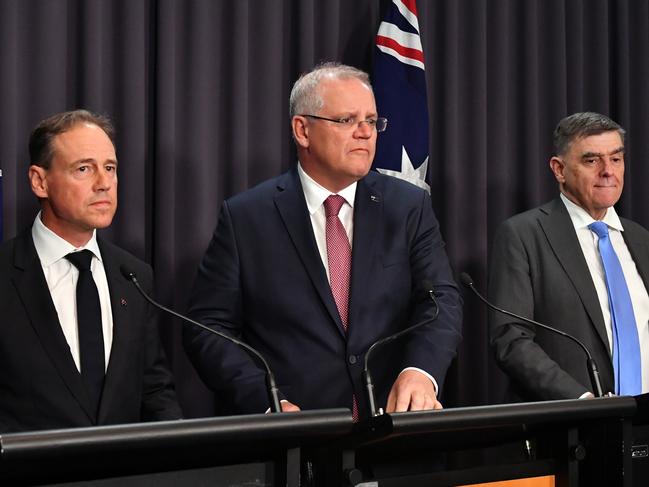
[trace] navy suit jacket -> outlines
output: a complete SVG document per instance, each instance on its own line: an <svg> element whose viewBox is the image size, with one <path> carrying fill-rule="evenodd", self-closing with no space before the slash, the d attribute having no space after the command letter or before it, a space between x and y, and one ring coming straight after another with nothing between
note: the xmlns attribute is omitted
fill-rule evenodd
<svg viewBox="0 0 649 487"><path fill-rule="evenodd" d="M496 305L564 331L579 339L589 349L599 368L604 392L614 391L613 368L605 324L597 294L575 230L565 205L559 198L544 205L513 217L504 222L496 233L491 256L489 287L490 298ZM522 324L507 316L490 313L491 334L497 361L512 380L507 400L513 401L526 400L574 399L589 391L593 392L586 364L586 356L579 346L567 338ZM622 234L645 285L649 289L649 232L639 225L627 219L621 219L624 230Z"/></svg>
<svg viewBox="0 0 649 487"><path fill-rule="evenodd" d="M0 247L0 432L77 427L135 422L151 420L168 420L181 418L171 377L160 343L154 311L119 271L121 264L137 273L145 289L151 291L152 275L150 267L130 254L103 240L98 241L110 290L113 319L113 340L98 414L92 411L82 382L62 330L29 230Z"/></svg>
<svg viewBox="0 0 649 487"><path fill-rule="evenodd" d="M298 172L294 169L224 202L216 230L198 272L190 304L190 314L194 319L243 339L261 351L270 363L282 396L304 409L350 407L354 393L362 411L367 407L361 380L364 354L373 342L431 316L434 308L421 282L428 280L439 294L440 314L435 322L376 352L370 364L380 406L385 404L390 387L400 371L407 366L422 368L436 378L440 388L461 337L461 303L428 194L411 184L373 172L358 182L354 208L354 226L348 334L344 331L317 247ZM185 328L185 347L204 383L221 393L219 400L226 401L232 413L263 412L269 406L262 369L245 352L204 331Z"/></svg>

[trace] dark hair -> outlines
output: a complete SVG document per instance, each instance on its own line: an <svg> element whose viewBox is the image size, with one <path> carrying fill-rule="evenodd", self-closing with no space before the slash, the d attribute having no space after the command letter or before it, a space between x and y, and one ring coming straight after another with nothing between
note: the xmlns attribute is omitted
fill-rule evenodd
<svg viewBox="0 0 649 487"><path fill-rule="evenodd" d="M576 139L611 131L617 131L621 138L623 145L625 138L625 131L621 126L605 115L593 112L578 112L564 118L560 121L555 129L553 136L553 142L557 155L564 155L568 150L571 143Z"/></svg>
<svg viewBox="0 0 649 487"><path fill-rule="evenodd" d="M32 132L29 141L29 151L31 163L32 164L48 169L54 154L54 149L52 143L54 137L68 131L79 124L86 123L96 125L104 131L114 144L114 128L112 123L108 117L96 114L83 109L77 110L69 111L56 114L49 117L40 122Z"/></svg>

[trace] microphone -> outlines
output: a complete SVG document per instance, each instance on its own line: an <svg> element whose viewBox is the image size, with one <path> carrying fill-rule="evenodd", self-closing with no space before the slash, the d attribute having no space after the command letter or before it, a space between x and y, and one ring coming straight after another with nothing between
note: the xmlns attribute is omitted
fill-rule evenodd
<svg viewBox="0 0 649 487"><path fill-rule="evenodd" d="M432 285L428 280L422 283L427 290L428 295L435 307L434 315L430 318L426 319L394 334L378 340L371 345L365 355L364 360L364 367L362 375L365 384L369 405L371 418L383 414L382 407L377 411L374 393L374 388L369 367L369 360L372 353L375 349L388 343L418 328L431 323L436 320L439 314L439 306Z"/></svg>
<svg viewBox="0 0 649 487"><path fill-rule="evenodd" d="M596 397L603 397L604 395L601 384L599 371L596 363L586 346L579 340L575 337L567 333L560 330L544 324L519 315L496 306L490 302L475 289L473 280L466 272L460 273L460 280L464 286L468 287L487 307L498 312L515 318L525 322L552 332L567 338L578 344L585 353L587 357L587 363L590 380L595 392Z"/></svg>
<svg viewBox="0 0 649 487"><path fill-rule="evenodd" d="M213 329L174 311L158 303L149 296L141 287L135 274L122 265L120 268L122 275L128 280L132 282L142 296L155 307L164 311L186 322L199 327L209 332L236 344L243 348L260 361L263 365L266 371L266 385L272 411L277 413L282 412L279 399L278 392L274 377L269 365L261 353L249 345L237 339L226 334Z"/></svg>

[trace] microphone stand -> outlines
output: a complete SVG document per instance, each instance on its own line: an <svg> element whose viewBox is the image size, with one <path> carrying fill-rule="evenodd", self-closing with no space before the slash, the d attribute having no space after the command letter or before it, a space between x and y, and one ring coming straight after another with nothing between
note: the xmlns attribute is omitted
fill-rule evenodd
<svg viewBox="0 0 649 487"><path fill-rule="evenodd" d="M364 357L364 367L362 375L367 394L371 417L381 416L383 413L382 407L377 410L373 384L369 367L369 360L372 353L375 349L388 343L400 337L421 326L431 323L436 320L439 314L439 307L433 290L429 288L428 294L435 306L434 314L431 318L415 324L394 334L374 342L369 348Z"/></svg>
<svg viewBox="0 0 649 487"><path fill-rule="evenodd" d="M276 413L282 412L278 394L278 389L275 382L274 376L269 365L263 356L259 352L249 345L226 334L220 332L178 313L158 303L149 296L141 287L138 281L136 274L128 270L122 266L120 270L123 276L132 282L143 297L154 306L186 322L190 323L218 336L236 344L243 348L259 360L263 365L266 370L266 383L268 395L271 406L271 410Z"/></svg>
<svg viewBox="0 0 649 487"><path fill-rule="evenodd" d="M583 343L575 337L558 329L541 323L498 307L494 305L485 298L476 290L472 279L468 274L463 272L460 276L461 283L469 288L488 308L498 312L509 316L568 338L579 345L585 353L587 357L587 366L591 383L594 389L596 397L604 397L603 390L601 384L599 371L596 363L589 351Z"/></svg>

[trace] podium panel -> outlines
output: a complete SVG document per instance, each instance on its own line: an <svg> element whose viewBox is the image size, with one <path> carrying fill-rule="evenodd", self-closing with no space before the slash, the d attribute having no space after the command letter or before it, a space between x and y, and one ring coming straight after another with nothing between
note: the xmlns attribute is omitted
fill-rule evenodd
<svg viewBox="0 0 649 487"><path fill-rule="evenodd" d="M350 433L353 427L351 412L345 409L335 410L305 411L297 413L239 416L46 431L0 435L0 484L21 485L124 485L131 481L135 485L173 485L172 479L176 479L176 485L206 480L212 485L220 485L214 481L230 480L230 485L259 480L258 485L279 485L298 486L300 479L300 449L322 444Z"/></svg>
<svg viewBox="0 0 649 487"><path fill-rule="evenodd" d="M556 486L577 486L600 485L630 486L630 458L631 420L636 409L636 401L629 396L586 400L553 401L382 415L358 427L357 444L353 446L355 466L363 473L363 482L376 481L381 487L400 486L449 486L541 476L555 476Z"/></svg>
<svg viewBox="0 0 649 487"><path fill-rule="evenodd" d="M0 485L94 486L140 486L163 487L175 485L251 485L320 487L370 485L383 487L456 486L548 476L554 478L556 487L602 485L631 486L632 421L636 410L636 400L628 396L587 400L555 401L389 414L353 424L349 410L304 411L297 413L241 416L0 435Z"/></svg>
<svg viewBox="0 0 649 487"><path fill-rule="evenodd" d="M546 476L540 477L513 480L492 482L476 484L457 486L458 487L555 487L555 481L554 476Z"/></svg>
<svg viewBox="0 0 649 487"><path fill-rule="evenodd" d="M234 485L257 486L266 486L274 485L274 473L273 466L271 462L267 463L212 467L143 474L112 477L92 480L83 480L60 483L47 483L47 487L167 487L192 486L230 487Z"/></svg>

